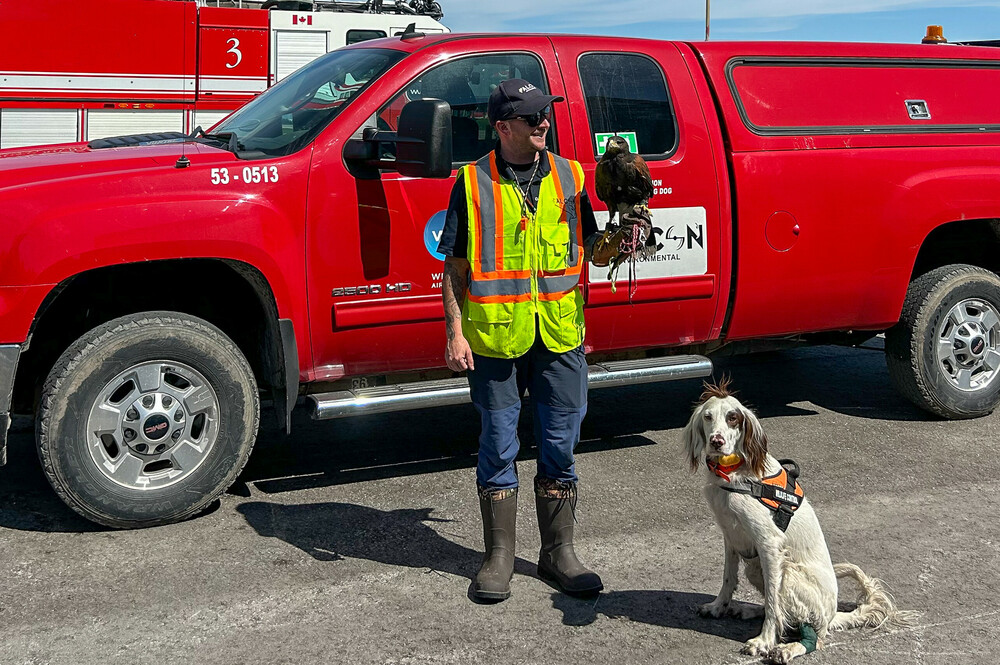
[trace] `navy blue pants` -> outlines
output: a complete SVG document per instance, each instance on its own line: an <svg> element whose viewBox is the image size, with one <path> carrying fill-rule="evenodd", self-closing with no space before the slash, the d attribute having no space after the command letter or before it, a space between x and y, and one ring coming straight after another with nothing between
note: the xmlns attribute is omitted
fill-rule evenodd
<svg viewBox="0 0 1000 665"><path fill-rule="evenodd" d="M504 489L518 487L518 480L515 463L519 448L517 429L522 397L527 388L533 413L535 438L538 448L537 475L564 482L577 482L573 452L580 437L580 427L587 410L587 364L582 346L562 354L549 351L537 334L534 344L526 354L514 359L499 359L474 355L475 369L468 372L472 400L481 417L482 431L479 442L477 473L478 484L485 489Z"/></svg>

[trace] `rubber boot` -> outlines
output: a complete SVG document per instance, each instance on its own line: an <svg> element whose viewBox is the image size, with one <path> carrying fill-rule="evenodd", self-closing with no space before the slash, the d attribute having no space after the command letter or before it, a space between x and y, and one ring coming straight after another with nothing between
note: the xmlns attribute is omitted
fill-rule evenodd
<svg viewBox="0 0 1000 665"><path fill-rule="evenodd" d="M515 529L517 505L517 489L489 490L479 487L480 508L482 516L485 547L485 553L482 565L474 580L473 594L475 598L486 600L503 600L511 596L510 583L513 574L515 550Z"/></svg>
<svg viewBox="0 0 1000 665"><path fill-rule="evenodd" d="M539 477L535 479L536 508L541 538L541 547L538 564L538 574L541 579L554 583L566 594L574 596L594 596L603 589L601 578L582 564L574 552L573 539L577 493L576 485Z"/></svg>

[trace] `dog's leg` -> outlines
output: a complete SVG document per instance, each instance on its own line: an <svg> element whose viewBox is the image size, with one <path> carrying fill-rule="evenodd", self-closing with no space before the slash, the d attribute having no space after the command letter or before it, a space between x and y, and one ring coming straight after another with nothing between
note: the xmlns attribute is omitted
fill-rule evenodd
<svg viewBox="0 0 1000 665"><path fill-rule="evenodd" d="M716 598L711 602L700 606L698 611L700 615L708 617L719 618L727 613L735 590L738 584L739 553L726 542L725 551L724 576L722 588Z"/></svg>
<svg viewBox="0 0 1000 665"><path fill-rule="evenodd" d="M778 643L781 635L781 628L780 591L782 580L782 563L784 554L778 539L767 539L771 542L758 544L757 550L759 555L763 580L764 610L764 619L760 635L746 642L742 650L745 654L760 656L767 656Z"/></svg>

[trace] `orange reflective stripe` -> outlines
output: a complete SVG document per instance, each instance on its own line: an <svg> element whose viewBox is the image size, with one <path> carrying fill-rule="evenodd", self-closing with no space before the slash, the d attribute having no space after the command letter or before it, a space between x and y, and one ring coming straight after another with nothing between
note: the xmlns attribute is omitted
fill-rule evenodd
<svg viewBox="0 0 1000 665"><path fill-rule="evenodd" d="M575 203L575 209L579 218L580 213L581 197L583 189L583 179L582 166L574 160L571 164L574 179ZM582 227L582 222L578 219L576 226L576 241L579 246L583 248ZM582 269L582 254L577 257L577 265L578 269Z"/></svg>
<svg viewBox="0 0 1000 665"><path fill-rule="evenodd" d="M489 160L493 193L493 198L496 223L500 232L494 234L494 239L496 267L498 271L504 271L504 254L503 247L505 218L504 218L501 187L495 152L491 152Z"/></svg>
<svg viewBox="0 0 1000 665"><path fill-rule="evenodd" d="M469 301L481 304L510 303L518 303L531 300L531 293L529 293L512 296L485 296L477 297L467 293L467 297Z"/></svg>
<svg viewBox="0 0 1000 665"><path fill-rule="evenodd" d="M506 279L518 278L522 279L526 278L530 278L531 274L530 270L512 270L508 271L482 272L476 273L476 278L483 280Z"/></svg>
<svg viewBox="0 0 1000 665"><path fill-rule="evenodd" d="M466 180L466 185L470 189L472 197L473 220L469 221L475 228L473 254L470 258L473 273L482 271L482 228L480 208L480 202L478 182L471 181L471 176L475 175L475 168L465 172Z"/></svg>
<svg viewBox="0 0 1000 665"><path fill-rule="evenodd" d="M554 155L550 152L546 152L550 163L550 173L552 177L557 199L564 202L564 196L562 184L558 174L558 170ZM565 203L563 203L560 213L559 223L567 224Z"/></svg>

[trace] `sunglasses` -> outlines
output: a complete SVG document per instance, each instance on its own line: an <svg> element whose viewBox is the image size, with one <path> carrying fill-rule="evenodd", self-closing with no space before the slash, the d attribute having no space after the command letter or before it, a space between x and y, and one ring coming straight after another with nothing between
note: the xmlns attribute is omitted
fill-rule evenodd
<svg viewBox="0 0 1000 665"><path fill-rule="evenodd" d="M550 120L551 110L551 106L547 106L542 110L529 115L514 116L515 118L524 121L529 127L534 128L539 126L543 120Z"/></svg>

